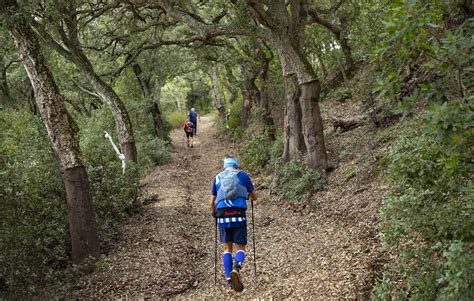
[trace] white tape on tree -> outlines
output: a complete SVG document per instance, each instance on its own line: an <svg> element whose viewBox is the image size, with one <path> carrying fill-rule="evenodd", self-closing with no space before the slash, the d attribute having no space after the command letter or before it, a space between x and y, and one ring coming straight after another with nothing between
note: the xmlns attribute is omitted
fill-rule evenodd
<svg viewBox="0 0 474 301"><path fill-rule="evenodd" d="M108 132L104 131L105 135L104 135L106 139L110 139L109 140L112 145L112 146L122 163L122 166L123 174L125 174L126 164L125 155L122 153L120 151L113 141L111 136Z"/></svg>

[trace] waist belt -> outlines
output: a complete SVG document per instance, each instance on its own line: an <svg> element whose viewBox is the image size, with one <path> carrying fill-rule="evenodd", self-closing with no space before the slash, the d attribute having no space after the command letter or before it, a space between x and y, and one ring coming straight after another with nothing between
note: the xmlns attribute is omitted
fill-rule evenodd
<svg viewBox="0 0 474 301"><path fill-rule="evenodd" d="M218 218L224 218L241 217L245 217L245 212L247 211L243 208L234 208L230 207L232 208L223 208L217 209L216 216Z"/></svg>

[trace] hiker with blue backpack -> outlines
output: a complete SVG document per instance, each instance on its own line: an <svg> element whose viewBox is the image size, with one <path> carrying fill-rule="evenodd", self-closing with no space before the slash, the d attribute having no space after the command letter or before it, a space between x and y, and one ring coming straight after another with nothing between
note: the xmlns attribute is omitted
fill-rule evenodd
<svg viewBox="0 0 474 301"><path fill-rule="evenodd" d="M248 174L243 171L239 170L239 162L234 156L226 156L224 160L224 170L217 175L213 180L212 185L212 191L210 201L211 212L216 221L220 234L220 240L223 244L223 253L222 257L226 280L227 280L226 288L230 292L234 291L239 292L243 290L243 285L240 276L240 272L246 256L245 247L247 243L247 217L246 219L247 200L250 195L253 201L257 199L252 182ZM235 256L233 260L232 254L235 250Z"/></svg>
<svg viewBox="0 0 474 301"><path fill-rule="evenodd" d="M193 134L196 135L197 133L197 124L198 118L200 122L200 116L198 112L196 112L195 108L191 108L189 112L188 113L188 117L190 121L194 124Z"/></svg>

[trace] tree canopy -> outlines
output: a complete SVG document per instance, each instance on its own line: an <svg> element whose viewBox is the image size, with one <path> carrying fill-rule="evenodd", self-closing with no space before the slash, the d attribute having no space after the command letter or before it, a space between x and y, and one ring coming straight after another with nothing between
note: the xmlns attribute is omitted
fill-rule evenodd
<svg viewBox="0 0 474 301"><path fill-rule="evenodd" d="M334 184L331 174L341 172L341 154L335 152L339 134L370 124L367 136L396 131L396 136L387 138L384 156L378 159L381 180L370 179L388 189L380 201L380 247L389 265L377 274L370 286L373 298L465 300L472 298L472 225L473 67L472 37L474 25L472 1L296 0L261 1L249 0L87 0L53 1L0 0L0 182L0 297L32 296L72 271L72 262L82 272L91 271L103 252L119 240L122 225L146 203L140 192L140 181L152 168L171 161L173 129L181 128L191 107L202 115L214 113L222 140L242 143L241 159L256 175L271 177L267 186L284 200L304 200L313 205L318 193ZM352 105L359 111L346 120L337 116L337 106ZM119 155L104 138L104 130L117 142Z"/></svg>

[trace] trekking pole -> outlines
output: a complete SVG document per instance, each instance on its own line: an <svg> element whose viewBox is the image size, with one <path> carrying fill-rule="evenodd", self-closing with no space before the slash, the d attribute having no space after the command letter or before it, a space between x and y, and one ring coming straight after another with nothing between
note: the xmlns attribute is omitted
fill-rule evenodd
<svg viewBox="0 0 474 301"><path fill-rule="evenodd" d="M215 285L217 285L217 218L215 218L215 236L214 253L214 275Z"/></svg>
<svg viewBox="0 0 474 301"><path fill-rule="evenodd" d="M253 244L253 253L254 271L254 275L255 279L257 277L256 270L256 249L255 234L255 230L254 211L254 207L253 198L249 198L251 199L251 204L252 226Z"/></svg>

